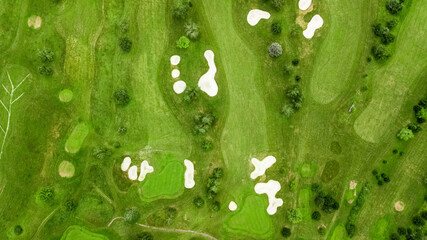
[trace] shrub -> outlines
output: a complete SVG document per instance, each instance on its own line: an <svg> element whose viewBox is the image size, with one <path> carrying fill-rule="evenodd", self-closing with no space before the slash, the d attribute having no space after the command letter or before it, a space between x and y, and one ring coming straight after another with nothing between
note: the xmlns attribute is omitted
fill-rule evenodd
<svg viewBox="0 0 427 240"><path fill-rule="evenodd" d="M313 193L319 193L317 192L321 191L321 186L319 184L315 183L314 182L311 186L311 189Z"/></svg>
<svg viewBox="0 0 427 240"><path fill-rule="evenodd" d="M375 168L372 172L372 173L374 176L378 175L378 172Z"/></svg>
<svg viewBox="0 0 427 240"><path fill-rule="evenodd" d="M147 232L143 232L138 234L136 239L139 240L154 240L154 238L152 234Z"/></svg>
<svg viewBox="0 0 427 240"><path fill-rule="evenodd" d="M188 21L184 26L184 28L185 36L189 38L190 39L194 40L198 38L200 34L198 25L194 22L192 21Z"/></svg>
<svg viewBox="0 0 427 240"><path fill-rule="evenodd" d="M223 177L223 169L221 168L215 168L212 173L212 176L217 179L219 179Z"/></svg>
<svg viewBox="0 0 427 240"><path fill-rule="evenodd" d="M272 4L273 8L277 11L280 11L282 8L284 4L283 0L272 0Z"/></svg>
<svg viewBox="0 0 427 240"><path fill-rule="evenodd" d="M315 204L319 207L325 212L327 213L331 213L339 209L339 204L332 196L328 195L327 195L321 191L317 194L317 195L314 200Z"/></svg>
<svg viewBox="0 0 427 240"><path fill-rule="evenodd" d="M398 139L405 141L407 141L413 138L414 138L414 133L413 135L412 129L411 131L408 127L404 127L406 128L401 129L397 135Z"/></svg>
<svg viewBox="0 0 427 240"><path fill-rule="evenodd" d="M347 223L345 227L346 229L347 234L351 239L354 235L356 230L356 226L355 225L351 223Z"/></svg>
<svg viewBox="0 0 427 240"><path fill-rule="evenodd" d="M407 231L406 232L406 228L402 227L398 227L397 231L399 235L403 236L406 235Z"/></svg>
<svg viewBox="0 0 427 240"><path fill-rule="evenodd" d="M271 26L271 30L273 34L280 34L282 31L282 27L280 22L274 22Z"/></svg>
<svg viewBox="0 0 427 240"><path fill-rule="evenodd" d="M400 236L396 233L392 233L390 236L390 240L399 240L400 238Z"/></svg>
<svg viewBox="0 0 427 240"><path fill-rule="evenodd" d="M40 60L44 63L49 63L54 61L54 54L51 50L47 49L45 49L39 52L39 56Z"/></svg>
<svg viewBox="0 0 427 240"><path fill-rule="evenodd" d="M123 126L121 126L122 127L119 127L117 132L119 133L117 134L123 135L127 133L127 128Z"/></svg>
<svg viewBox="0 0 427 240"><path fill-rule="evenodd" d="M198 95L198 89L193 87L187 87L183 95L183 100L188 103L190 103L197 99Z"/></svg>
<svg viewBox="0 0 427 240"><path fill-rule="evenodd" d="M125 89L119 89L114 92L114 98L116 105L121 106L125 106L130 102L130 98L127 90Z"/></svg>
<svg viewBox="0 0 427 240"><path fill-rule="evenodd" d="M194 121L195 125L193 130L195 134L206 134L215 123L216 119L214 115L211 113L199 113L194 116Z"/></svg>
<svg viewBox="0 0 427 240"><path fill-rule="evenodd" d="M297 187L297 182L294 180L289 183L289 187L290 191L295 191Z"/></svg>
<svg viewBox="0 0 427 240"><path fill-rule="evenodd" d="M416 113L416 117L419 118L426 119L427 117L427 108L422 108L421 110Z"/></svg>
<svg viewBox="0 0 427 240"><path fill-rule="evenodd" d="M130 51L132 47L132 41L130 40L126 37L122 38L120 38L119 43L120 46L123 52L130 52Z"/></svg>
<svg viewBox="0 0 427 240"><path fill-rule="evenodd" d="M398 24L398 20L396 19L395 19L388 21L386 24L387 28L391 30L397 26Z"/></svg>
<svg viewBox="0 0 427 240"><path fill-rule="evenodd" d="M294 66L298 66L299 62L299 59L293 59L292 62L293 67Z"/></svg>
<svg viewBox="0 0 427 240"><path fill-rule="evenodd" d="M377 184L379 185L377 186L381 186L385 183L381 180L378 180Z"/></svg>
<svg viewBox="0 0 427 240"><path fill-rule="evenodd" d="M120 32L124 34L128 32L129 27L127 22L126 21L122 21L117 24L119 25L117 25L120 31Z"/></svg>
<svg viewBox="0 0 427 240"><path fill-rule="evenodd" d="M390 44L390 43L394 42L395 38L393 34L389 33L385 34L381 37L381 42L386 45Z"/></svg>
<svg viewBox="0 0 427 240"><path fill-rule="evenodd" d="M173 12L173 16L178 19L184 19L187 17L190 6L189 1L187 0L177 0L175 4Z"/></svg>
<svg viewBox="0 0 427 240"><path fill-rule="evenodd" d="M16 225L14 228L14 231L15 235L21 235L23 233L23 229L20 225Z"/></svg>
<svg viewBox="0 0 427 240"><path fill-rule="evenodd" d="M287 215L288 219L291 223L298 223L302 221L302 215L301 211L297 208L295 209L290 209L287 211Z"/></svg>
<svg viewBox="0 0 427 240"><path fill-rule="evenodd" d="M98 146L93 149L92 155L95 159L100 160L104 160L108 158L112 155L112 152L107 147L103 146Z"/></svg>
<svg viewBox="0 0 427 240"><path fill-rule="evenodd" d="M66 211L71 212L75 210L78 206L78 202L77 201L73 199L71 199L67 200L64 204L64 208L65 206Z"/></svg>
<svg viewBox="0 0 427 240"><path fill-rule="evenodd" d="M326 228L324 227L319 227L317 231L318 231L318 234L322 236L326 234Z"/></svg>
<svg viewBox="0 0 427 240"><path fill-rule="evenodd" d="M389 28L385 27L380 24L376 24L374 25L373 25L372 29L375 36L381 37L389 33Z"/></svg>
<svg viewBox="0 0 427 240"><path fill-rule="evenodd" d="M194 198L193 203L197 208L200 208L204 206L205 202L203 199L204 198L199 197L195 197L197 198Z"/></svg>
<svg viewBox="0 0 427 240"><path fill-rule="evenodd" d="M201 146L202 150L206 151L210 151L211 150L213 146L212 142L208 140L205 140L203 141Z"/></svg>
<svg viewBox="0 0 427 240"><path fill-rule="evenodd" d="M289 228L285 227L283 227L281 231L281 235L286 238L290 237L291 235L291 230Z"/></svg>
<svg viewBox="0 0 427 240"><path fill-rule="evenodd" d="M312 219L316 221L320 220L321 216L320 212L318 211L314 211L311 216L311 220Z"/></svg>
<svg viewBox="0 0 427 240"><path fill-rule="evenodd" d="M412 219L412 223L416 226L419 226L420 227L425 225L425 223L424 219L420 216L416 215L418 216L414 216Z"/></svg>
<svg viewBox="0 0 427 240"><path fill-rule="evenodd" d="M399 0L389 0L386 4L386 8L391 14L395 15L401 11L403 7L402 6L402 5Z"/></svg>
<svg viewBox="0 0 427 240"><path fill-rule="evenodd" d="M407 128L411 130L413 133L417 133L422 130L421 126L419 124L415 123L412 123L408 124Z"/></svg>
<svg viewBox="0 0 427 240"><path fill-rule="evenodd" d="M190 43L190 38L189 40L186 36L182 36L177 40L176 44L178 48L184 49L188 48Z"/></svg>
<svg viewBox="0 0 427 240"><path fill-rule="evenodd" d="M372 47L371 52L376 60L379 61L384 61L388 59L391 55L388 49L383 46L385 45L377 45Z"/></svg>
<svg viewBox="0 0 427 240"><path fill-rule="evenodd" d="M297 75L296 74L295 79L298 83L301 79L301 76Z"/></svg>
<svg viewBox="0 0 427 240"><path fill-rule="evenodd" d="M280 111L280 112L284 117L289 118L294 114L294 110L292 105L286 103L286 104L283 105Z"/></svg>
<svg viewBox="0 0 427 240"><path fill-rule="evenodd" d="M292 72L292 67L290 65L286 65L285 67L284 65L283 72L285 76L289 76Z"/></svg>
<svg viewBox="0 0 427 240"><path fill-rule="evenodd" d="M140 217L140 213L135 209L127 209L124 214L124 218L125 222L132 224L137 222L138 221Z"/></svg>
<svg viewBox="0 0 427 240"><path fill-rule="evenodd" d="M41 202L46 203L51 203L53 200L55 196L55 193L53 188L51 187L42 187L39 191L37 197Z"/></svg>
<svg viewBox="0 0 427 240"><path fill-rule="evenodd" d="M423 108L427 108L427 97L422 99L421 99L418 104L419 106Z"/></svg>
<svg viewBox="0 0 427 240"><path fill-rule="evenodd" d="M282 55L282 51L283 51L282 47L279 43L276 42L272 43L269 47L268 52L270 56L271 57L275 58L280 56Z"/></svg>
<svg viewBox="0 0 427 240"><path fill-rule="evenodd" d="M49 76L53 75L53 69L50 67L43 65L39 67L38 70L39 74L46 76Z"/></svg>
<svg viewBox="0 0 427 240"><path fill-rule="evenodd" d="M220 210L220 203L217 201L215 201L211 204L210 208L212 211L217 212Z"/></svg>
<svg viewBox="0 0 427 240"><path fill-rule="evenodd" d="M425 220L427 220L427 211L422 211L420 215L421 215L421 217Z"/></svg>

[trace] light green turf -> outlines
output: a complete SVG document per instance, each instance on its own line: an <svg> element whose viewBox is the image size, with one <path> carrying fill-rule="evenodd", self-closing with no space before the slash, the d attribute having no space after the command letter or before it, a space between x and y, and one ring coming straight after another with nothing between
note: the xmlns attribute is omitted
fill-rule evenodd
<svg viewBox="0 0 427 240"><path fill-rule="evenodd" d="M316 31L313 39L304 41L312 41L317 38L319 34L326 36L319 50L316 55L310 88L313 98L320 103L325 104L330 102L338 96L347 85L352 76L355 63L363 46L363 35L361 34L363 26L363 15L365 6L364 1L339 1L329 0L324 3L327 8L328 14L323 14L325 10L316 13L324 17L324 23L322 28Z"/></svg>
<svg viewBox="0 0 427 240"><path fill-rule="evenodd" d="M424 27L423 23L427 22L427 5L420 1L413 1L411 8L402 24L401 29L396 40L396 51L385 67L380 68L373 76L372 79L373 84L372 89L374 92L370 104L357 119L354 124L354 128L357 134L366 141L373 142L378 142L381 138L389 129L390 124L394 123L407 95L413 91L417 83L423 80L419 75L427 67L427 44L425 44L425 36L419 32ZM409 67L412 70L408 71Z"/></svg>
<svg viewBox="0 0 427 240"><path fill-rule="evenodd" d="M311 212L310 203L312 199L312 197L311 190L308 188L303 188L305 189L301 189L298 194L298 207L300 210L303 216L303 220L306 221L310 221L311 217Z"/></svg>
<svg viewBox="0 0 427 240"><path fill-rule="evenodd" d="M268 205L265 200L265 198L261 196L252 195L247 197L241 209L234 213L225 220L224 225L225 228L228 232L237 233L257 238L258 239L268 239L272 234L273 229L272 222L269 216L266 211Z"/></svg>
<svg viewBox="0 0 427 240"><path fill-rule="evenodd" d="M73 92L69 89L66 89L62 90L59 94L59 100L62 102L70 102L72 100L73 96Z"/></svg>
<svg viewBox="0 0 427 240"><path fill-rule="evenodd" d="M85 123L83 122L76 125L68 138L65 144L65 150L68 152L73 154L78 152L80 149L85 139L89 132L89 126Z"/></svg>
<svg viewBox="0 0 427 240"><path fill-rule="evenodd" d="M67 230L66 230L61 238L61 240L108 240L109 238L105 236L100 234L94 233L82 227L73 225L67 228Z"/></svg>
<svg viewBox="0 0 427 240"><path fill-rule="evenodd" d="M370 230L371 234L370 235L372 240L381 240L385 239L388 235L389 228L391 227L391 218L388 216L384 216L377 220L373 226L371 226Z"/></svg>
<svg viewBox="0 0 427 240"><path fill-rule="evenodd" d="M343 225L337 225L334 229L331 236L327 238L329 239L327 240L343 240L348 239L346 231Z"/></svg>
<svg viewBox="0 0 427 240"><path fill-rule="evenodd" d="M306 178L313 177L316 173L317 167L313 164L307 163L305 163L301 165L299 171L302 177Z"/></svg>

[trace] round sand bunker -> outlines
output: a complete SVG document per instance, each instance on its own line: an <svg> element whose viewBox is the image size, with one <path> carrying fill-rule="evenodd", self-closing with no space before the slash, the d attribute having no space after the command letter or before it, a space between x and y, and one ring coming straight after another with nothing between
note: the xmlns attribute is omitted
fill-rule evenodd
<svg viewBox="0 0 427 240"><path fill-rule="evenodd" d="M72 91L68 89L66 89L62 90L59 94L59 100L62 102L69 102L71 101L73 97L73 93Z"/></svg>
<svg viewBox="0 0 427 240"><path fill-rule="evenodd" d="M32 28L37 29L41 27L42 20L40 16L36 16L32 15L34 16L29 17L27 23L29 28L30 27L34 27Z"/></svg>
<svg viewBox="0 0 427 240"><path fill-rule="evenodd" d="M69 178L73 177L75 172L75 168L73 164L71 162L67 161L62 161L59 166L58 168L59 174L60 176L65 178Z"/></svg>
<svg viewBox="0 0 427 240"><path fill-rule="evenodd" d="M394 206L396 211L399 211L400 212L404 210L404 203L401 201L397 201Z"/></svg>

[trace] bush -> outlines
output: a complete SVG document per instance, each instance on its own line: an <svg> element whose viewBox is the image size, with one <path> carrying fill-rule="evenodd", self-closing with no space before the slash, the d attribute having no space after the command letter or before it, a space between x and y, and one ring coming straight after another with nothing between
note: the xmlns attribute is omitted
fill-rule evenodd
<svg viewBox="0 0 427 240"><path fill-rule="evenodd" d="M297 75L295 77L295 81L299 82L301 80L301 76Z"/></svg>
<svg viewBox="0 0 427 240"><path fill-rule="evenodd" d="M390 240L399 240L400 238L400 236L396 233L392 233L390 236Z"/></svg>
<svg viewBox="0 0 427 240"><path fill-rule="evenodd" d="M283 227L281 231L281 235L286 238L290 237L291 235L291 230L289 228L285 227Z"/></svg>
<svg viewBox="0 0 427 240"><path fill-rule="evenodd" d="M272 0L272 4L273 8L277 11L280 11L282 8L284 4L283 0Z"/></svg>
<svg viewBox="0 0 427 240"><path fill-rule="evenodd" d="M223 176L223 169L221 168L215 168L213 171L212 176L218 179L222 178Z"/></svg>
<svg viewBox="0 0 427 240"><path fill-rule="evenodd" d="M413 133L417 133L422 130L421 126L419 124L415 123L411 123L407 125L407 128L411 130Z"/></svg>
<svg viewBox="0 0 427 240"><path fill-rule="evenodd" d="M49 76L53 75L53 69L50 67L43 65L39 67L38 70L39 74L46 76Z"/></svg>
<svg viewBox="0 0 427 240"><path fill-rule="evenodd" d="M391 55L388 49L382 45L377 45L372 47L371 52L376 60L379 61L384 61L388 59Z"/></svg>
<svg viewBox="0 0 427 240"><path fill-rule="evenodd" d="M47 49L45 49L39 52L39 56L40 60L44 63L49 63L54 61L54 54L51 50Z"/></svg>
<svg viewBox="0 0 427 240"><path fill-rule="evenodd" d="M375 35L379 37L383 37L385 35L389 33L389 28L385 27L380 24L375 24L375 26L374 24L372 28L374 35Z"/></svg>
<svg viewBox="0 0 427 240"><path fill-rule="evenodd" d="M315 204L325 212L327 213L331 213L339 209L339 204L331 195L327 195L321 191L317 194L317 195L314 200Z"/></svg>
<svg viewBox="0 0 427 240"><path fill-rule="evenodd" d="M299 62L299 59L293 59L292 62L293 67L294 66L298 66Z"/></svg>
<svg viewBox="0 0 427 240"><path fill-rule="evenodd" d="M107 147L103 146L98 146L93 149L92 155L95 159L100 160L104 160L108 158L112 155L112 153Z"/></svg>
<svg viewBox="0 0 427 240"><path fill-rule="evenodd" d="M15 235L21 235L23 233L23 229L20 225L16 225L14 228L14 231Z"/></svg>
<svg viewBox="0 0 427 240"><path fill-rule="evenodd" d="M220 209L220 203L217 201L216 201L212 203L210 207L211 210L215 212L218 212Z"/></svg>
<svg viewBox="0 0 427 240"><path fill-rule="evenodd" d="M395 28L398 24L398 20L396 19L395 19L388 21L386 24L387 28L391 30Z"/></svg>
<svg viewBox="0 0 427 240"><path fill-rule="evenodd" d="M55 196L55 193L53 188L51 187L42 187L39 191L37 197L41 202L46 203L51 203L53 200Z"/></svg>
<svg viewBox="0 0 427 240"><path fill-rule="evenodd" d="M401 11L403 7L402 6L401 2L398 0L389 0L386 4L386 8L391 14L395 15Z"/></svg>
<svg viewBox="0 0 427 240"><path fill-rule="evenodd" d="M420 215L421 215L421 217L425 220L427 220L427 211L422 211Z"/></svg>
<svg viewBox="0 0 427 240"><path fill-rule="evenodd" d="M287 211L287 215L288 219L291 223L298 223L302 221L302 215L301 211L297 208L295 209L290 209Z"/></svg>
<svg viewBox="0 0 427 240"><path fill-rule="evenodd" d="M198 38L200 34L198 25L194 22L192 21L188 21L184 26L184 28L185 36L192 40L194 40Z"/></svg>
<svg viewBox="0 0 427 240"><path fill-rule="evenodd" d="M268 52L270 56L271 57L275 58L280 56L282 55L282 51L283 51L282 47L279 43L276 42L272 43L269 47Z"/></svg>
<svg viewBox="0 0 427 240"><path fill-rule="evenodd" d="M413 138L414 138L414 133L413 135L412 129L411 131L408 127L404 127L406 128L401 129L397 135L397 138L404 141L407 141Z"/></svg>
<svg viewBox="0 0 427 240"><path fill-rule="evenodd" d="M406 228L402 227L398 227L397 231L399 235L403 236L406 235L407 231L406 232Z"/></svg>
<svg viewBox="0 0 427 240"><path fill-rule="evenodd" d="M422 108L421 110L416 113L416 117L419 118L426 119L427 117L427 110L426 108Z"/></svg>
<svg viewBox="0 0 427 240"><path fill-rule="evenodd" d="M132 41L130 40L126 37L122 38L120 38L119 43L120 46L123 52L130 52L130 51L132 47Z"/></svg>
<svg viewBox="0 0 427 240"><path fill-rule="evenodd" d="M375 168L372 172L372 173L374 176L378 175L378 172Z"/></svg>
<svg viewBox="0 0 427 240"><path fill-rule="evenodd" d="M152 234L147 232L143 232L138 234L136 239L139 240L154 240L154 238Z"/></svg>
<svg viewBox="0 0 427 240"><path fill-rule="evenodd" d="M356 230L356 226L354 224L348 223L347 223L345 227L346 229L347 234L351 239L354 235Z"/></svg>
<svg viewBox="0 0 427 240"><path fill-rule="evenodd" d="M195 197L197 198L194 198L193 203L197 208L200 208L204 206L205 202L203 199L204 198L199 197Z"/></svg>
<svg viewBox="0 0 427 240"><path fill-rule="evenodd" d="M178 19L184 19L187 17L190 6L190 2L187 0L177 0L175 4L173 12L173 16Z"/></svg>
<svg viewBox="0 0 427 240"><path fill-rule="evenodd" d="M123 135L127 133L127 128L123 126L121 126L122 127L119 127L117 132L119 133L117 134Z"/></svg>
<svg viewBox="0 0 427 240"><path fill-rule="evenodd" d="M125 106L130 102L130 98L127 90L125 89L119 89L114 92L114 98L116 105L121 106Z"/></svg>
<svg viewBox="0 0 427 240"><path fill-rule="evenodd" d="M190 103L197 99L198 95L198 89L193 87L187 87L183 95L183 100L188 103Z"/></svg>
<svg viewBox="0 0 427 240"><path fill-rule="evenodd" d="M316 221L319 221L321 219L321 215L319 211L314 211L311 216L311 220L312 219Z"/></svg>
<svg viewBox="0 0 427 240"><path fill-rule="evenodd" d="M386 34L381 37L381 42L386 45L390 44L390 43L394 42L395 38L393 34L389 33Z"/></svg>
<svg viewBox="0 0 427 240"><path fill-rule="evenodd" d="M425 225L425 223L424 219L420 216L416 215L418 216L414 216L412 219L412 223L416 226L419 226L420 227Z"/></svg>
<svg viewBox="0 0 427 240"><path fill-rule="evenodd" d="M271 30L273 34L280 34L282 31L282 27L280 22L274 22L271 26Z"/></svg>
<svg viewBox="0 0 427 240"><path fill-rule="evenodd" d="M178 48L185 49L189 47L190 41L186 36L182 36L177 40L176 44Z"/></svg>
<svg viewBox="0 0 427 240"><path fill-rule="evenodd" d="M326 228L324 227L319 227L317 231L318 231L318 234L322 236L326 234Z"/></svg>
<svg viewBox="0 0 427 240"><path fill-rule="evenodd" d="M121 33L124 34L128 32L129 28L128 23L126 21L122 21L117 24L119 25L117 25Z"/></svg>
<svg viewBox="0 0 427 240"><path fill-rule="evenodd" d="M280 111L280 112L284 117L289 118L294 114L294 110L292 105L286 103L286 104L283 105Z"/></svg>
<svg viewBox="0 0 427 240"><path fill-rule="evenodd" d="M199 113L194 116L194 121L195 125L193 130L195 134L205 134L210 130L212 126L214 126L216 120L215 116L211 113Z"/></svg>
<svg viewBox="0 0 427 240"><path fill-rule="evenodd" d="M124 218L125 222L132 224L137 222L138 221L140 217L140 213L135 209L127 209L124 214Z"/></svg>
<svg viewBox="0 0 427 240"><path fill-rule="evenodd" d="M283 72L285 76L289 76L292 72L292 67L290 65L286 65L285 67L284 65Z"/></svg>
<svg viewBox="0 0 427 240"><path fill-rule="evenodd" d="M208 140L205 140L203 141L201 146L202 150L206 151L210 151L211 150L213 146L212 142Z"/></svg>
<svg viewBox="0 0 427 240"><path fill-rule="evenodd" d="M64 204L64 208L65 206L66 211L71 212L75 210L78 206L78 202L77 201L73 199L71 199L67 200Z"/></svg>

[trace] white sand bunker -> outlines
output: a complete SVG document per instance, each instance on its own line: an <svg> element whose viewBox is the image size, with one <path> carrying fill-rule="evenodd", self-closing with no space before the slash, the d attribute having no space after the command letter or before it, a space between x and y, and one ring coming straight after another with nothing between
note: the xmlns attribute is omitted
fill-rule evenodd
<svg viewBox="0 0 427 240"><path fill-rule="evenodd" d="M250 10L247 16L247 21L251 26L255 26L261 19L269 19L270 17L270 13L268 13L268 12L256 9Z"/></svg>
<svg viewBox="0 0 427 240"><path fill-rule="evenodd" d="M69 178L73 177L75 172L75 168L73 164L71 162L67 161L62 161L58 167L59 175L64 178Z"/></svg>
<svg viewBox="0 0 427 240"><path fill-rule="evenodd" d="M310 39L313 37L316 30L323 26L323 20L321 16L320 15L316 15L315 14L308 24L307 29L303 31L303 34L305 38Z"/></svg>
<svg viewBox="0 0 427 240"><path fill-rule="evenodd" d="M193 163L189 160L185 159L184 162L184 166L185 164L186 170L184 175L185 179L185 188L192 188L195 186L194 175L194 167Z"/></svg>
<svg viewBox="0 0 427 240"><path fill-rule="evenodd" d="M27 23L29 28L30 27L34 27L32 28L37 29L41 27L42 20L40 16L32 16L30 18L29 16Z"/></svg>
<svg viewBox="0 0 427 240"><path fill-rule="evenodd" d="M234 201L232 201L230 202L228 207L230 211L235 211L236 210L238 206L237 205Z"/></svg>
<svg viewBox="0 0 427 240"><path fill-rule="evenodd" d="M276 158L272 156L268 156L261 161L253 157L251 161L255 168L255 169L251 174L251 178L254 179L265 174L265 171L269 168L276 162Z"/></svg>
<svg viewBox="0 0 427 240"><path fill-rule="evenodd" d="M155 169L151 166L149 164L145 159L141 164L141 169L139 177L138 176L138 181L143 181L148 173L152 173L154 170Z"/></svg>
<svg viewBox="0 0 427 240"><path fill-rule="evenodd" d="M312 0L300 0L298 5L300 9L300 10L304 11L308 9L310 6L312 2Z"/></svg>
<svg viewBox="0 0 427 240"><path fill-rule="evenodd" d="M174 69L174 71L173 69L171 74L173 78L178 78L180 75L180 71L178 69Z"/></svg>
<svg viewBox="0 0 427 240"><path fill-rule="evenodd" d="M208 95L212 97L217 95L218 91L218 86L214 78L217 71L214 60L214 52L210 50L206 50L208 51L205 51L204 56L208 63L209 69L204 75L200 77L198 84L201 90L208 94Z"/></svg>
<svg viewBox="0 0 427 240"><path fill-rule="evenodd" d="M394 206L395 206L395 210L400 212L404 210L404 203L401 201L397 201Z"/></svg>
<svg viewBox="0 0 427 240"><path fill-rule="evenodd" d="M121 165L121 170L123 171L127 171L129 169L131 162L131 158L129 157L125 157Z"/></svg>
<svg viewBox="0 0 427 240"><path fill-rule="evenodd" d="M350 184L349 189L352 190L356 189L357 185L357 182L353 181L351 181Z"/></svg>
<svg viewBox="0 0 427 240"><path fill-rule="evenodd" d="M180 81L175 82L173 86L173 91L174 89L175 93L180 94L184 92L186 88L186 83L184 81L180 80Z"/></svg>
<svg viewBox="0 0 427 240"><path fill-rule="evenodd" d="M128 171L128 175L129 179L134 181L135 180L138 178L137 167L138 166L131 166Z"/></svg>
<svg viewBox="0 0 427 240"><path fill-rule="evenodd" d="M171 65L175 65L174 66L178 65L181 59L180 56L176 55L172 55L174 56L171 56L170 61Z"/></svg>
<svg viewBox="0 0 427 240"><path fill-rule="evenodd" d="M267 194L269 203L269 205L267 208L267 213L270 215L276 214L277 208L283 205L283 200L279 198L274 197L281 188L281 186L279 182L274 180L270 180L266 183L257 183L254 188L254 189L257 194Z"/></svg>

